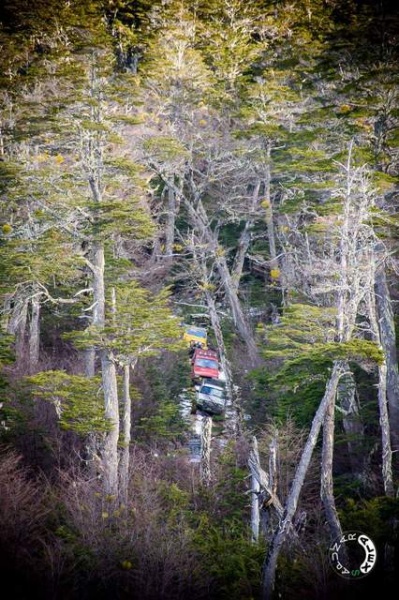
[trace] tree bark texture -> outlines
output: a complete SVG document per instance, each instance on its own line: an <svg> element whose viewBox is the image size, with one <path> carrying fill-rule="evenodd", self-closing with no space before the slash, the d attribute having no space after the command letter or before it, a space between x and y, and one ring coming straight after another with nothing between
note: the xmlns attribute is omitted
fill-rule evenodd
<svg viewBox="0 0 399 600"><path fill-rule="evenodd" d="M264 195L267 202L265 218L268 236L270 261L269 260L270 269L278 270L279 266L277 256L275 231L274 222L274 213L271 192L271 146L270 142L266 142L265 152L266 154L266 171L264 181Z"/></svg>
<svg viewBox="0 0 399 600"><path fill-rule="evenodd" d="M119 467L119 471L120 491L122 500L126 504L128 500L129 474L130 460L131 423L131 407L130 384L130 364L128 364L123 366L123 411L122 422L123 444Z"/></svg>
<svg viewBox="0 0 399 600"><path fill-rule="evenodd" d="M104 255L104 248L102 242L94 241L93 246L91 260L87 262L92 274L93 302L93 310L92 314L91 325L102 330L105 324L105 294L104 271L105 264ZM85 362L85 374L90 377L95 375L96 361L96 352L94 347L90 347L85 350L84 358Z"/></svg>
<svg viewBox="0 0 399 600"><path fill-rule="evenodd" d="M257 543L259 539L260 522L259 505L260 484L255 474L251 474L251 520L252 542Z"/></svg>
<svg viewBox="0 0 399 600"><path fill-rule="evenodd" d="M335 419L335 395L331 395L330 401L327 407L323 424L323 437L321 467L321 496L332 538L336 538L342 534L342 530L336 508L333 487L333 463L334 441Z"/></svg>
<svg viewBox="0 0 399 600"><path fill-rule="evenodd" d="M381 344L386 358L386 367L387 371L386 382L386 391L389 410L389 419L391 431L392 448L393 452L399 454L399 381L398 360L396 346L396 338L393 312L386 277L384 265L382 264L376 269L375 276L375 298L380 335Z"/></svg>
<svg viewBox="0 0 399 600"><path fill-rule="evenodd" d="M379 414L381 431L382 475L385 493L390 496L394 496L393 483L392 452L391 427L391 421L389 411L388 380L387 355L387 348L383 346L383 339L381 325L381 319L378 320L377 301L376 294L371 291L368 298L368 305L371 328L374 340L383 352L384 359L382 363L378 365L378 396Z"/></svg>
<svg viewBox="0 0 399 600"><path fill-rule="evenodd" d="M173 254L173 250L175 234L175 224L177 209L176 196L174 190L168 186L167 191L167 217L165 235L165 255L170 258Z"/></svg>
<svg viewBox="0 0 399 600"><path fill-rule="evenodd" d="M337 390L337 408L343 415L342 420L345 433L347 437L347 442L348 454L352 473L357 477L361 478L364 472L365 461L362 446L362 441L364 434L364 428L360 417L359 408L356 396L356 383L352 372L351 372L349 364L346 364L346 371L341 378Z"/></svg>
<svg viewBox="0 0 399 600"><path fill-rule="evenodd" d="M30 305L31 308L30 313L29 336L29 372L32 374L36 372L38 368L40 354L40 296L35 295L31 298Z"/></svg>
<svg viewBox="0 0 399 600"><path fill-rule="evenodd" d="M280 520L283 515L283 507L275 491L275 487L270 480L270 476L264 471L260 464L257 439L253 436L252 440L250 453L248 459L248 464L251 474L258 482L263 500L266 500L269 506L274 508ZM277 479L273 473L274 481Z"/></svg>
<svg viewBox="0 0 399 600"><path fill-rule="evenodd" d="M200 478L203 485L207 487L211 484L211 448L212 426L213 424L211 416L205 416L202 422L201 447L200 474Z"/></svg>
<svg viewBox="0 0 399 600"><path fill-rule="evenodd" d="M28 316L28 300L16 297L13 303L10 316L7 327L7 332L15 336L15 348L16 362L19 367L23 364L26 350L26 332Z"/></svg>
<svg viewBox="0 0 399 600"><path fill-rule="evenodd" d="M245 224L238 241L237 250L232 271L232 281L236 291L238 291L240 280L242 276L244 264L251 241L251 231L254 225L254 220L257 216L260 200L260 192L261 182L259 179L255 185L252 196L252 200L248 215L245 221Z"/></svg>
<svg viewBox="0 0 399 600"><path fill-rule="evenodd" d="M392 451L390 439L390 421L388 413L387 398L387 381L388 379L386 362L379 365L378 370L379 377L378 392L379 413L380 419L382 454L382 475L385 495L393 497L394 495L394 491L392 469Z"/></svg>
<svg viewBox="0 0 399 600"><path fill-rule="evenodd" d="M105 494L118 498L118 452L119 430L119 417L118 396L116 370L114 363L106 350L103 350L101 355L102 381L104 393L105 407L105 416L111 426L111 430L106 435L102 453L103 467L103 476L104 490Z"/></svg>

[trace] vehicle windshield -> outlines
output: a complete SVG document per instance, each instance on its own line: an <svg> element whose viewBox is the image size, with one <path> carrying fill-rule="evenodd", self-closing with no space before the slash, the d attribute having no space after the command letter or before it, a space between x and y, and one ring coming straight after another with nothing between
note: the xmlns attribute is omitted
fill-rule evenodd
<svg viewBox="0 0 399 600"><path fill-rule="evenodd" d="M193 336L199 337L205 339L206 337L206 331L191 328L187 330L187 333Z"/></svg>
<svg viewBox="0 0 399 600"><path fill-rule="evenodd" d="M202 393L214 396L218 398L223 398L224 396L223 390L216 388L208 386L202 386L200 390L200 393Z"/></svg>
<svg viewBox="0 0 399 600"><path fill-rule="evenodd" d="M218 365L217 361L205 358L199 358L195 360L195 365L199 367L213 369L218 369Z"/></svg>

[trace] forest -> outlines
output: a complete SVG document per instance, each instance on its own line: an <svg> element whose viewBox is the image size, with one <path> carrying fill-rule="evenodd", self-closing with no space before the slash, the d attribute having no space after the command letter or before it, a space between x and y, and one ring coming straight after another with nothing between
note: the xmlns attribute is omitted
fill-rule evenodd
<svg viewBox="0 0 399 600"><path fill-rule="evenodd" d="M0 17L0 568L3 589L15 600L350 600L371 594L390 597L399 586L399 256L399 6L388 0L3 0ZM226 398L222 412L199 408L185 332L189 325L205 328L209 347L217 352Z"/></svg>

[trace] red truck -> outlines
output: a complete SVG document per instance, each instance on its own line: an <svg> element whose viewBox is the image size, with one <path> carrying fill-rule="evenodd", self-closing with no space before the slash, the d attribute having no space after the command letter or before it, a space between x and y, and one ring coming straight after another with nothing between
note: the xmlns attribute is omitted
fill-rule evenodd
<svg viewBox="0 0 399 600"><path fill-rule="evenodd" d="M199 383L202 378L206 378L219 379L219 361L217 352L213 350L197 348L194 353L191 362L192 368L191 373L191 377L194 383Z"/></svg>

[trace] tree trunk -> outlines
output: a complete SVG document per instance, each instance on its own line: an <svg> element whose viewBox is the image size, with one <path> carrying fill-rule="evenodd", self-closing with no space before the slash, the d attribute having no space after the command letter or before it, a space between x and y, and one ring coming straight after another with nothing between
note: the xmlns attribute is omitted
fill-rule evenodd
<svg viewBox="0 0 399 600"><path fill-rule="evenodd" d="M32 374L37 371L39 362L40 342L40 296L34 295L31 299L30 303L31 305L31 309L29 331L29 373Z"/></svg>
<svg viewBox="0 0 399 600"><path fill-rule="evenodd" d="M335 395L331 395L330 401L327 407L324 419L323 428L323 438L321 468L321 496L332 538L336 538L342 534L342 530L335 504L333 488L333 463L334 441L335 419Z"/></svg>
<svg viewBox="0 0 399 600"><path fill-rule="evenodd" d="M205 241L208 246L208 250L212 253L215 259L215 263L231 309L234 324L240 336L246 345L252 366L260 365L259 352L255 342L253 333L245 317L238 297L236 288L228 267L227 262L223 254L216 236L209 222L208 216L204 207L200 199L197 199L196 206L171 182L164 181L169 184L178 195L186 208L191 219L192 225L199 233L200 237Z"/></svg>
<svg viewBox="0 0 399 600"><path fill-rule="evenodd" d="M260 460L258 450L258 446L256 437L252 437L251 450L248 459L248 465L252 476L258 481L260 488L260 495L263 505L266 500L267 505L274 508L280 520L283 515L283 507L277 495L275 488L276 477L273 468L269 475L263 470L260 464ZM269 481L271 476L274 481Z"/></svg>
<svg viewBox="0 0 399 600"><path fill-rule="evenodd" d="M390 296L383 263L375 270L375 299L380 336L381 343L386 359L386 389L389 412L389 420L391 432L392 449L395 454L399 454L399 376L394 319Z"/></svg>
<svg viewBox="0 0 399 600"><path fill-rule="evenodd" d="M122 422L123 444L119 469L119 476L121 495L122 500L126 504L128 500L129 481L130 459L131 426L131 407L130 384L130 369L133 368L137 361L133 363L123 366L123 413Z"/></svg>
<svg viewBox="0 0 399 600"><path fill-rule="evenodd" d="M382 332L383 326L381 323L382 319L377 320L378 311L376 294L371 291L368 298L368 303L370 323L374 341L378 344L384 355L384 361L378 365L378 374L379 378L378 387L378 398L381 434L382 456L382 475L385 493L390 496L394 495L393 483L392 460L391 427L391 423L389 411L388 384L387 359L386 351L389 352L389 348L383 346L382 341L383 337Z"/></svg>
<svg viewBox="0 0 399 600"><path fill-rule="evenodd" d="M386 362L384 362L378 366L379 377L378 392L378 397L380 421L381 433L382 455L382 475L384 487L384 491L387 496L394 497L394 491L392 471L392 451L390 439L390 421L388 413L387 398L387 379L388 379Z"/></svg>
<svg viewBox="0 0 399 600"><path fill-rule="evenodd" d="M104 492L117 498L118 494L118 453L119 431L119 413L116 368L111 355L105 349L100 353L105 415L112 429L106 435L102 450L102 460ZM92 271L93 291L93 297L94 303L93 307L92 326L101 331L105 325L105 314L104 247L102 242L96 241L93 243L92 260L88 265ZM95 348L90 348L92 356L95 352Z"/></svg>
<svg viewBox="0 0 399 600"><path fill-rule="evenodd" d="M252 450L255 460L252 464L252 470L251 468L251 464L249 464L251 471L251 520L252 542L257 543L259 539L259 526L260 522L259 513L259 496L260 492L259 473L257 474L253 469L253 465L260 462L259 460L258 445L257 439L254 436L252 439Z"/></svg>
<svg viewBox="0 0 399 600"><path fill-rule="evenodd" d="M84 373L86 377L95 377L95 360L96 358L95 353L95 349L92 347L82 350L82 359L84 367Z"/></svg>
<svg viewBox="0 0 399 600"><path fill-rule="evenodd" d="M248 356L253 367L258 366L260 362L258 349L256 345L253 333L243 312L237 293L236 289L228 268L227 262L224 256L216 256L215 264L220 276L231 310L234 324L241 338L246 344L248 352Z"/></svg>
<svg viewBox="0 0 399 600"><path fill-rule="evenodd" d="M313 420L306 444L301 456L287 500L283 515L278 527L275 532L270 545L269 551L264 564L262 578L262 600L271 600L273 593L275 582L277 563L281 548L286 539L296 511L299 498L317 439L327 411L332 400L335 397L338 383L344 369L344 364L340 361L336 361L333 366L332 372L326 387L325 393Z"/></svg>
<svg viewBox="0 0 399 600"><path fill-rule="evenodd" d="M91 325L99 329L103 328L105 324L105 295L104 272L105 261L104 260L104 248L101 242L95 241L93 245L91 261L87 260L86 262L92 273L93 301L93 310L92 314ZM94 347L85 349L84 354L85 374L90 377L95 375L96 357L96 352Z"/></svg>
<svg viewBox="0 0 399 600"><path fill-rule="evenodd" d="M118 400L117 381L115 364L107 351L103 350L101 354L102 377L105 405L105 416L111 428L106 435L102 453L103 467L103 477L104 493L111 496L116 500L118 497L118 453L119 431L119 413Z"/></svg>
<svg viewBox="0 0 399 600"><path fill-rule="evenodd" d="M26 346L26 332L28 313L28 301L18 298L16 298L13 305L10 319L9 320L7 328L7 332L15 336L15 346L16 364L19 366L23 365L24 361Z"/></svg>
<svg viewBox="0 0 399 600"><path fill-rule="evenodd" d="M175 234L176 207L176 196L174 190L168 186L167 191L168 200L167 205L167 219L165 231L165 255L170 258L173 254L173 250Z"/></svg>
<svg viewBox="0 0 399 600"><path fill-rule="evenodd" d="M207 487L210 485L211 479L211 448L212 426L213 422L211 416L205 416L202 422L201 449L200 474L200 478L203 485Z"/></svg>
<svg viewBox="0 0 399 600"><path fill-rule="evenodd" d="M232 281L237 293L239 286L240 280L242 276L245 258L246 258L251 239L251 231L253 227L254 216L256 219L259 206L261 181L257 181L253 192L251 205L247 218L246 216L245 224L237 244L237 252L234 261L234 265L232 271Z"/></svg>
<svg viewBox="0 0 399 600"><path fill-rule="evenodd" d="M364 452L362 446L362 442L364 434L364 428L360 417L358 404L356 396L356 384L352 373L349 364L346 364L346 370L339 383L337 391L337 408L343 415L343 426L347 439L347 445L351 471L356 478L363 479L365 465Z"/></svg>
<svg viewBox="0 0 399 600"><path fill-rule="evenodd" d="M269 263L271 270L278 270L279 266L277 256L275 231L274 222L274 215L271 192L271 173L270 169L271 157L271 144L267 140L265 149L266 157L266 172L264 182L265 210L265 218L268 236L270 258Z"/></svg>

